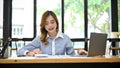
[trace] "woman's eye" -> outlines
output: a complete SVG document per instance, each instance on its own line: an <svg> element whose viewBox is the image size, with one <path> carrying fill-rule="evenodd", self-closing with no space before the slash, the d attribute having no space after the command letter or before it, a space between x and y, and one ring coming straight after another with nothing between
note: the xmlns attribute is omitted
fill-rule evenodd
<svg viewBox="0 0 120 68"><path fill-rule="evenodd" d="M54 24L54 22L51 22L51 24Z"/></svg>

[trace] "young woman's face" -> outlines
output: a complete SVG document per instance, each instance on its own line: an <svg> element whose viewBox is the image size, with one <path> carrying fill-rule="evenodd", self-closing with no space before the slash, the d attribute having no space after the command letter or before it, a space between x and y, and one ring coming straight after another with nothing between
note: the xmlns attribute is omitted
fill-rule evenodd
<svg viewBox="0 0 120 68"><path fill-rule="evenodd" d="M45 29L49 32L47 33L52 33L56 32L57 24L53 17L51 15L47 17L45 23Z"/></svg>

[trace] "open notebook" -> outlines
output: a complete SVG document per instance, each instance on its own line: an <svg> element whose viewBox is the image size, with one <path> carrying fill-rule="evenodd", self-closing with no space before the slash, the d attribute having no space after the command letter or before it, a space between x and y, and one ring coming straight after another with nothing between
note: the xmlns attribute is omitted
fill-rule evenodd
<svg viewBox="0 0 120 68"><path fill-rule="evenodd" d="M102 56L100 55L105 55L106 47L107 38L107 34L103 33L93 33L93 31L90 35L90 38L88 48L88 55L75 55L78 56L83 57L87 57L100 56L98 55Z"/></svg>

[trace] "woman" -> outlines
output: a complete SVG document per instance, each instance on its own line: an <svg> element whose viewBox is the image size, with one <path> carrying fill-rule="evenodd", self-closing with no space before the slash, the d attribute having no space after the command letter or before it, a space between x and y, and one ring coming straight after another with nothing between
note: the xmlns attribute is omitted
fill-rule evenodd
<svg viewBox="0 0 120 68"><path fill-rule="evenodd" d="M42 17L40 26L41 28L40 27L41 34L42 35L38 36L32 40L33 41L22 48L20 50L19 48L18 55L23 55L34 56L36 54L41 54L56 55L66 55L64 54L69 55L73 55L75 54L74 49L71 42L70 38L65 34L60 32L59 29L59 24L56 14L52 11L46 11L43 15Z"/></svg>

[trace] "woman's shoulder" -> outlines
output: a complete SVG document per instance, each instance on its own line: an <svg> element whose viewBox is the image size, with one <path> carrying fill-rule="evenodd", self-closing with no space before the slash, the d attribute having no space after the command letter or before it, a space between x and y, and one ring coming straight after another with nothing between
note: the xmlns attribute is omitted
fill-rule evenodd
<svg viewBox="0 0 120 68"><path fill-rule="evenodd" d="M40 36L38 36L40 35L36 36L33 40L40 40Z"/></svg>
<svg viewBox="0 0 120 68"><path fill-rule="evenodd" d="M64 38L70 38L67 34L63 33L62 34Z"/></svg>

